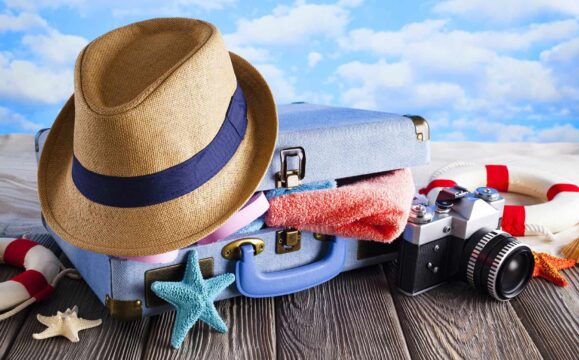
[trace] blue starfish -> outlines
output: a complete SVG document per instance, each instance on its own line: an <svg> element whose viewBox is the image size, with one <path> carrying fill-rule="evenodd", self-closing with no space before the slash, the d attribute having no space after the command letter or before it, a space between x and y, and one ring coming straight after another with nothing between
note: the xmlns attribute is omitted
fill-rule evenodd
<svg viewBox="0 0 579 360"><path fill-rule="evenodd" d="M183 280L179 282L165 282L157 281L152 284L151 288L156 295L173 305L176 309L176 316L171 339L171 345L175 348L179 348L189 331L197 321L199 319L223 334L227 331L227 326L221 318L216 309L214 303L214 299L218 294L235 281L235 275L228 273L206 280L203 279L199 265L197 252L194 249L189 256Z"/></svg>

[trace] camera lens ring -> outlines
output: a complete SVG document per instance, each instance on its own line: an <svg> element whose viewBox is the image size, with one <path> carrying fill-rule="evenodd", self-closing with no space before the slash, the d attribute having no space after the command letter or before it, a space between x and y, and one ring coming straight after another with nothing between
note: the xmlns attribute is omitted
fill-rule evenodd
<svg viewBox="0 0 579 360"><path fill-rule="evenodd" d="M476 287L475 280L475 267L482 251L491 240L500 234L498 231L494 231L486 232L485 230L486 234L480 240L476 242L474 248L470 252L470 254L466 270L467 280L472 287ZM479 232L475 233L471 238L475 237L481 231L480 229Z"/></svg>
<svg viewBox="0 0 579 360"><path fill-rule="evenodd" d="M465 270L468 283L474 287L484 290L495 299L501 301L509 300L522 292L531 278L534 265L534 260L530 248L505 232L495 230L481 229L468 239L470 243L465 248L468 259Z"/></svg>
<svg viewBox="0 0 579 360"><path fill-rule="evenodd" d="M496 257L488 272L487 279L487 291L492 297L498 300L505 301L519 294L524 286L520 286L531 279L521 278L517 284L511 291L507 292L498 290L498 279L500 279L499 275L504 269L505 261L515 255L515 250L526 248L528 247L513 238L510 242L500 250L499 254Z"/></svg>

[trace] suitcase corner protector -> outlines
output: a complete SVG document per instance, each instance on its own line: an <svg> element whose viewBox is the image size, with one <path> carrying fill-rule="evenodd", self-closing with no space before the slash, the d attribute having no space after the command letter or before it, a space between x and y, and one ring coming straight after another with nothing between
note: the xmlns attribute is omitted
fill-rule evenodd
<svg viewBox="0 0 579 360"><path fill-rule="evenodd" d="M403 116L409 118L413 122L415 129L417 141L430 141L430 127L426 119L421 116L415 115L407 115L409 114Z"/></svg>
<svg viewBox="0 0 579 360"><path fill-rule="evenodd" d="M116 300L112 298L107 294L105 297L105 305L110 314L114 319L119 320L125 321L140 320L142 317L142 300Z"/></svg>

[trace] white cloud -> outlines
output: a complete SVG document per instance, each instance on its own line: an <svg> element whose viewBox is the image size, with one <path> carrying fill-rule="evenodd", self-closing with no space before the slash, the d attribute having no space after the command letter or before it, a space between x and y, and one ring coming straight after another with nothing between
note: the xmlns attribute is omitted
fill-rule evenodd
<svg viewBox="0 0 579 360"><path fill-rule="evenodd" d="M462 30L452 30L448 28L448 20L426 20L422 22L407 24L397 31L376 31L365 28L352 30L345 36L338 39L339 43L344 50L367 50L381 55L394 56L412 56L418 54L420 49L425 48L422 54L437 55L435 49L444 55L444 60L448 60L452 57L459 58L473 54L482 59L496 51L513 51L524 50L536 45L566 39L579 34L579 21L575 19L570 19L538 24L531 24L523 28L500 31L478 31L470 32Z"/></svg>
<svg viewBox="0 0 579 360"><path fill-rule="evenodd" d="M434 129L438 129L445 128L449 127L450 123L450 114L446 111L442 111L438 112L433 112L429 114L428 121L429 125Z"/></svg>
<svg viewBox="0 0 579 360"><path fill-rule="evenodd" d="M357 61L352 62L341 65L337 68L337 74L350 81L360 81L373 88L390 87L401 87L409 84L412 77L412 70L407 63L400 62L396 63L389 63L380 59L377 63L371 64L364 63Z"/></svg>
<svg viewBox="0 0 579 360"><path fill-rule="evenodd" d="M331 94L319 91L307 91L300 95L302 96L297 96L294 101L305 101L310 103L319 104L331 104L333 100L333 95Z"/></svg>
<svg viewBox="0 0 579 360"><path fill-rule="evenodd" d="M6 0L7 8L20 9L31 11L39 10L45 8L52 8L67 7L76 9L84 14L88 14L91 10L98 9L110 9L114 16L168 16L183 16L197 9L208 10L220 10L235 3L235 0L168 0L160 2L155 0L127 0L123 1L111 0L89 1L91 0Z"/></svg>
<svg viewBox="0 0 579 360"><path fill-rule="evenodd" d="M22 12L17 16L12 16L13 20L8 22L8 26L0 21L1 26L15 30L27 31L21 39L21 46L15 47L12 52L0 52L0 99L8 99L25 103L55 104L67 99L73 92L73 65L79 52L88 43L85 39L79 36L63 34L48 25L44 19L36 15ZM29 5L26 1L22 2L15 1L8 5L19 6L26 8L30 5L43 6L42 2Z"/></svg>
<svg viewBox="0 0 579 360"><path fill-rule="evenodd" d="M380 58L379 62L400 63L405 65L412 78L395 90L376 83L399 83L399 74L389 75L391 79L383 79L375 67L377 63L356 63L356 77L344 70L344 65L336 70L338 80L347 84L354 83L354 87L343 92L342 101L345 105L367 107L390 111L423 111L426 115L446 110L474 113L478 116L506 117L533 116L531 105L556 104L567 99L579 99L579 90L575 79L579 79L579 73L575 68L564 72L560 66L554 67L544 59L572 58L579 47L572 38L579 36L579 20L571 19L531 25L499 31L468 31L451 29L449 20L430 20L406 25L396 31L375 31L371 29L355 29L337 40L340 46L345 51L366 51ZM540 60L526 60L520 58L522 53L561 41L565 44L543 53ZM577 60L571 60L568 64L575 64Z"/></svg>
<svg viewBox="0 0 579 360"><path fill-rule="evenodd" d="M7 31L23 31L32 29L37 28L45 28L48 26L45 20L39 16L35 14L26 12L22 12L17 15L14 15L10 13L6 13L0 14L0 33Z"/></svg>
<svg viewBox="0 0 579 360"><path fill-rule="evenodd" d="M295 79L287 76L283 70L272 64L257 64L256 66L267 82L271 89L277 103L285 103L297 100L296 91L294 85Z"/></svg>
<svg viewBox="0 0 579 360"><path fill-rule="evenodd" d="M450 110L469 106L465 91L459 84L441 81L426 81L422 82L415 76L418 70L406 62L389 63L381 60L375 63L350 62L339 66L336 71L336 75L348 86L342 93L342 100L346 105L355 107L400 112L409 112L427 109L433 111L438 119L442 113L444 118L449 115L442 110ZM448 119L444 120L448 125Z"/></svg>
<svg viewBox="0 0 579 360"><path fill-rule="evenodd" d="M464 135L461 140L470 140L469 139L486 141L511 142L579 142L579 130L571 124L557 125L545 128L539 128L529 125L511 124L492 121L480 118L462 118L452 121L451 126L456 132ZM441 140L459 140L451 138L459 135L451 135L451 133L441 135ZM465 134L467 130L474 134L470 136Z"/></svg>
<svg viewBox="0 0 579 360"><path fill-rule="evenodd" d="M320 61L323 59L323 55L318 52L310 52L308 55L308 66L311 68L315 67L318 63Z"/></svg>
<svg viewBox="0 0 579 360"><path fill-rule="evenodd" d="M482 129L478 129L480 133L486 134L490 134L494 135L494 139L499 142L519 142L526 141L529 136L533 135L534 131L532 127L528 126L520 125L507 125L496 123L491 123L493 124Z"/></svg>
<svg viewBox="0 0 579 360"><path fill-rule="evenodd" d="M545 142L568 142L579 143L579 129L570 124L565 124L563 125L558 125L551 128L546 129L538 131L536 135L530 140L534 141Z"/></svg>
<svg viewBox="0 0 579 360"><path fill-rule="evenodd" d="M57 8L63 6L76 7L80 6L86 2L86 0L5 0L5 5L9 8L28 10L36 10L44 8Z"/></svg>
<svg viewBox="0 0 579 360"><path fill-rule="evenodd" d="M483 119L473 118L462 118L457 120L453 121L452 126L459 130L470 130L484 136L482 137L488 141L509 142L519 142L527 140L529 136L534 135L535 131L533 127L516 124L505 124L498 122L494 122Z"/></svg>
<svg viewBox="0 0 579 360"><path fill-rule="evenodd" d="M39 66L29 61L23 60L12 59L9 53L0 53L0 98L4 98L27 102L36 102L50 104L55 104L67 98L72 94L73 88L73 72L71 69L57 70Z"/></svg>
<svg viewBox="0 0 579 360"><path fill-rule="evenodd" d="M412 70L408 64L400 62L396 63L389 63L381 60L372 64L363 63L356 61L344 64L339 66L336 71L337 75L349 83L356 84L344 91L342 96L347 104L357 108L378 109L388 105L382 101L384 94L394 91L398 91L409 84L412 78Z"/></svg>
<svg viewBox="0 0 579 360"><path fill-rule="evenodd" d="M331 37L341 35L349 21L349 12L338 5L327 5L298 3L291 7L281 5L276 7L271 14L255 19L242 19L238 21L236 33L225 35L226 42L231 46L241 46L251 44L283 45L292 44L301 44L315 37Z"/></svg>
<svg viewBox="0 0 579 360"><path fill-rule="evenodd" d="M504 22L529 18L537 15L552 14L579 16L579 3L575 0L510 0L506 1L496 0L447 0L439 3L434 6L434 10L439 13L457 15L473 19L487 19Z"/></svg>
<svg viewBox="0 0 579 360"><path fill-rule="evenodd" d="M207 10L220 10L226 7L235 4L236 0L178 0L171 1L165 1L162 3L171 8L171 5L176 8L198 7ZM158 6L159 1L153 0L144 1L149 3L153 7ZM142 7L143 1L139 0L135 2Z"/></svg>
<svg viewBox="0 0 579 360"><path fill-rule="evenodd" d="M447 133L443 134L440 136L440 140L445 141L463 141L467 140L467 137L463 132L459 131L454 131Z"/></svg>
<svg viewBox="0 0 579 360"><path fill-rule="evenodd" d="M443 82L432 82L426 83L417 84L412 90L414 93L416 105L420 107L438 107L443 106L456 107L461 105L465 100L465 93L462 87L456 84Z"/></svg>
<svg viewBox="0 0 579 360"><path fill-rule="evenodd" d="M0 106L0 126L13 126L18 128L24 132L35 132L41 129L43 126L40 124L35 123L27 119L22 115L14 112L7 108Z"/></svg>
<svg viewBox="0 0 579 360"><path fill-rule="evenodd" d="M55 64L73 64L82 48L89 42L81 36L66 35L52 29L47 34L37 35L28 35L24 37L22 41L25 45L29 46L32 51L40 56L45 61Z"/></svg>
<svg viewBox="0 0 579 360"><path fill-rule="evenodd" d="M557 89L556 85L551 75L551 71L536 61L522 60L506 57L499 57L486 67L485 74L486 81L481 90L495 103L500 103L504 102L511 103L521 100L533 102L546 102L557 99L559 95Z"/></svg>
<svg viewBox="0 0 579 360"><path fill-rule="evenodd" d="M78 9L84 13L90 13L91 9L96 8L106 9L110 7L113 16L122 18L123 17L195 17L199 10L208 11L215 11L224 9L235 4L236 0L171 0L167 1L149 0L127 0L123 1L110 0L96 1L90 3L83 3Z"/></svg>
<svg viewBox="0 0 579 360"><path fill-rule="evenodd" d="M269 61L271 57L269 50L262 48L247 46L228 46L229 50L239 55L251 63L263 63Z"/></svg>
<svg viewBox="0 0 579 360"><path fill-rule="evenodd" d="M427 36L431 36L432 33L440 31L446 24L446 20L427 20L420 23L414 23L404 26L398 31L376 31L366 28L361 28L350 31L347 35L338 39L338 43L343 49L352 51L355 50L368 50L381 55L401 55L407 43L418 41Z"/></svg>
<svg viewBox="0 0 579 360"><path fill-rule="evenodd" d="M552 48L541 52L540 57L543 62L560 63L566 63L568 64L573 63L573 65L577 66L577 60L579 60L579 37L567 41L559 44L558 44Z"/></svg>
<svg viewBox="0 0 579 360"><path fill-rule="evenodd" d="M305 91L298 93L296 89L296 79L275 64L274 61L280 58L280 53L271 49L277 47L285 47L285 52L290 46L301 45L343 35L349 20L350 8L361 5L362 0L348 0L340 1L334 4L311 4L298 0L293 5L277 5L270 14L252 19L243 18L238 21L235 32L223 35L228 48L244 57L254 64L262 73L271 87L277 102L282 103L300 100L316 101L326 103L332 100L332 95L317 91ZM314 68L325 56L316 51L311 51L307 56L308 66ZM297 67L289 67L290 74L297 71Z"/></svg>
<svg viewBox="0 0 579 360"><path fill-rule="evenodd" d="M344 7L357 7L363 4L364 0L339 0L337 4L338 5Z"/></svg>

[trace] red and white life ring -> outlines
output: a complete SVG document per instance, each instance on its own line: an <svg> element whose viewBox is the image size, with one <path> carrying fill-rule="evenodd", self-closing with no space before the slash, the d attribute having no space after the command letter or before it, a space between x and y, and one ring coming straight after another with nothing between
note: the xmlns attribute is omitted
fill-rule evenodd
<svg viewBox="0 0 579 360"><path fill-rule="evenodd" d="M12 309L6 313L0 315L0 321L13 315L32 303L43 300L52 293L57 282L67 271L62 271L63 267L57 257L49 250L43 246L33 241L22 238L14 239L0 238L0 262L17 267L22 267L26 270L6 281L0 283L0 312Z"/></svg>
<svg viewBox="0 0 579 360"><path fill-rule="evenodd" d="M491 187L503 192L513 192L527 195L546 201L543 203L529 206L515 205L505 205L502 221L502 229L515 236L544 234L548 236L569 228L579 223L579 186L555 178L547 174L504 165L481 165L463 162L457 162L435 172L426 187L420 190L421 194L426 195L431 203L435 200L440 190L444 187L459 185L473 192L477 187L486 186Z"/></svg>

